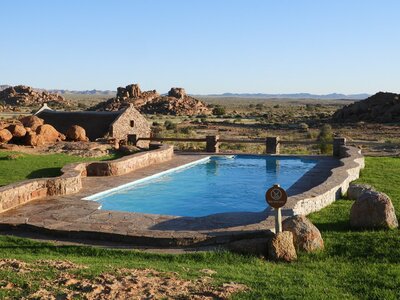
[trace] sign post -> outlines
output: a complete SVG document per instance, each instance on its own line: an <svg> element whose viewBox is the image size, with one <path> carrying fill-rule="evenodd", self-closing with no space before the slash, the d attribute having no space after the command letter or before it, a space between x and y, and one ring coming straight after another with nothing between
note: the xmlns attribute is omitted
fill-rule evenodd
<svg viewBox="0 0 400 300"><path fill-rule="evenodd" d="M286 191L279 186L279 184L274 184L271 188L267 190L265 197L267 202L270 206L274 208L275 214L275 232L276 234L282 232L282 224L281 207L282 207L286 204L287 200L287 195Z"/></svg>

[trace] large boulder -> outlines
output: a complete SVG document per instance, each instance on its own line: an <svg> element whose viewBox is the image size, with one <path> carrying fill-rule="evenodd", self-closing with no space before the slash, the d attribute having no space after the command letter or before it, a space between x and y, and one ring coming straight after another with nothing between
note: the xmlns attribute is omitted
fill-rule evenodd
<svg viewBox="0 0 400 300"><path fill-rule="evenodd" d="M77 125L73 125L68 129L66 133L66 137L68 140L75 141L89 141L89 139L87 138L85 129L82 127Z"/></svg>
<svg viewBox="0 0 400 300"><path fill-rule="evenodd" d="M8 129L1 129L0 132L0 143L5 143L9 142L12 138L13 137L11 133Z"/></svg>
<svg viewBox="0 0 400 300"><path fill-rule="evenodd" d="M38 127L44 124L44 120L36 116L32 115L33 116L28 116L24 117L19 120L23 125L25 127L29 127L33 130L35 131Z"/></svg>
<svg viewBox="0 0 400 300"><path fill-rule="evenodd" d="M13 124L7 127L7 128L10 132L14 138L21 138L25 136L26 134L26 130L24 126L19 124Z"/></svg>
<svg viewBox="0 0 400 300"><path fill-rule="evenodd" d="M40 146L49 143L54 143L65 139L65 136L60 133L52 126L48 124L44 124L37 127L36 131L29 132L27 133L25 142L27 145L36 146Z"/></svg>
<svg viewBox="0 0 400 300"><path fill-rule="evenodd" d="M296 260L297 256L293 240L293 236L292 232L288 231L284 231L277 234L272 238L268 244L268 258L275 261L281 261L290 262Z"/></svg>
<svg viewBox="0 0 400 300"><path fill-rule="evenodd" d="M370 191L375 191L375 190L371 185L365 184L350 183L349 187L347 191L347 198L350 199L355 200L359 198L363 193Z"/></svg>
<svg viewBox="0 0 400 300"><path fill-rule="evenodd" d="M324 242L322 238L321 234L317 227L310 222L304 215L297 215L292 217L285 219L282 224L282 228L284 231L288 231L292 232L294 244L297 249L302 251L311 252L322 250L324 249Z"/></svg>
<svg viewBox="0 0 400 300"><path fill-rule="evenodd" d="M351 227L356 228L363 228L367 229L378 228L389 228L389 229L398 227L398 221L396 217L395 210L390 198L386 194L379 192L373 191L369 191L362 194L354 203L351 208L350 217L350 223Z"/></svg>
<svg viewBox="0 0 400 300"><path fill-rule="evenodd" d="M171 97L182 99L186 97L186 92L184 88L180 88L174 87L173 88L172 87L168 93L168 96Z"/></svg>

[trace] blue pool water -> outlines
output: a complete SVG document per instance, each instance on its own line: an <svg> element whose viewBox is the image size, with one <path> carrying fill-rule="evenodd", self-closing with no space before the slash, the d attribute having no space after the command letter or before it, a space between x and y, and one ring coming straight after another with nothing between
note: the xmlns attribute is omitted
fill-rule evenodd
<svg viewBox="0 0 400 300"><path fill-rule="evenodd" d="M279 183L283 188L287 189L316 164L315 160L307 159L252 156L238 156L234 157L216 156L184 168L135 184L123 189L99 196L94 195L93 199L101 203L102 209L135 212L184 216L202 216L225 212L256 212L266 210L265 191L274 184Z"/></svg>

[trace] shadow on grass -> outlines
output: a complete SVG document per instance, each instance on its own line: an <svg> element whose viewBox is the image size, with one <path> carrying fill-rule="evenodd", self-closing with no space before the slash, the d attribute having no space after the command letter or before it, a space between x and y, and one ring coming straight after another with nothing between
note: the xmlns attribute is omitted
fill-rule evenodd
<svg viewBox="0 0 400 300"><path fill-rule="evenodd" d="M61 168L42 168L44 169L40 169L33 171L26 176L27 179L41 178L46 177L54 177L62 175L61 170Z"/></svg>
<svg viewBox="0 0 400 300"><path fill-rule="evenodd" d="M337 220L339 221L326 223L327 222L321 223L317 222L313 222L316 227L321 231L323 232L327 231L332 232L346 232L351 230L350 225L348 220Z"/></svg>

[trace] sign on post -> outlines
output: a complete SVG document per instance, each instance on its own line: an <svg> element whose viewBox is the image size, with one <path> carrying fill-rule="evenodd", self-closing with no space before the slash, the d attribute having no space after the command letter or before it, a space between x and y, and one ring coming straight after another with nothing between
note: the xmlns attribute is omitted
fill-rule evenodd
<svg viewBox="0 0 400 300"><path fill-rule="evenodd" d="M282 207L286 204L287 200L287 194L285 190L278 185L280 184L274 184L271 188L267 190L265 197L267 202L270 206L274 208L275 214L275 233L277 233L282 232L281 211L281 207Z"/></svg>

